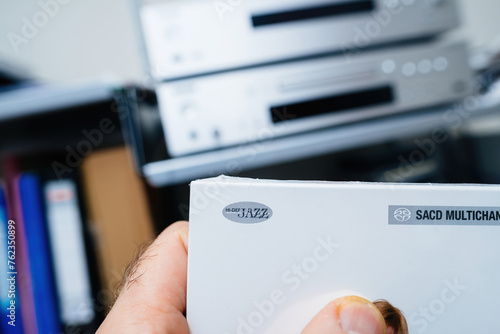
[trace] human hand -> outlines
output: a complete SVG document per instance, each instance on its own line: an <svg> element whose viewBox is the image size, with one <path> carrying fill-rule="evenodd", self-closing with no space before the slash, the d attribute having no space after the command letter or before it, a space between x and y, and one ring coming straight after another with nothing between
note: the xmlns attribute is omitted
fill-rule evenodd
<svg viewBox="0 0 500 334"><path fill-rule="evenodd" d="M126 271L123 279L121 291L113 307L97 332L99 334L111 333L172 334L189 334L185 313L186 306L187 272L188 222L176 222L163 231L149 247L139 254Z"/></svg>
<svg viewBox="0 0 500 334"><path fill-rule="evenodd" d="M169 227L159 235L157 239L134 260L125 273L121 291L112 309L99 329L97 334L116 333L137 333L146 334L163 333L188 334L189 330L185 316L186 302L187 276L188 222L178 222ZM383 316L373 304L363 298L351 296L337 299L329 304L315 316L301 334L393 334L392 328L387 329Z"/></svg>
<svg viewBox="0 0 500 334"><path fill-rule="evenodd" d="M374 304L365 299L355 296L349 296L336 299L323 308L311 321L301 334L395 334L394 331L388 330L383 316Z"/></svg>

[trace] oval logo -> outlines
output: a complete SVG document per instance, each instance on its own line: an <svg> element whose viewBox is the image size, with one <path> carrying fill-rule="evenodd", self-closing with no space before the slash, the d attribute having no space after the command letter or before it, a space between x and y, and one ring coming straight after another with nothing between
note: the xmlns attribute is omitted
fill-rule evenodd
<svg viewBox="0 0 500 334"><path fill-rule="evenodd" d="M265 205L260 203L252 202L239 202L228 205L224 208L222 213L227 219L237 223L248 224L254 224L263 222L271 218L273 214L272 209Z"/></svg>

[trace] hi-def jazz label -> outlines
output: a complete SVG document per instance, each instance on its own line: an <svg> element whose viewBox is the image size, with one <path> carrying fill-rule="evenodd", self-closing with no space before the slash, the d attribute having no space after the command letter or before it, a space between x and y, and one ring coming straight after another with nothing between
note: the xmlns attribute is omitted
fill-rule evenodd
<svg viewBox="0 0 500 334"><path fill-rule="evenodd" d="M263 222L271 218L273 212L271 208L263 204L254 202L237 202L229 205L224 208L222 212L223 216L229 220L237 223L248 224L254 224Z"/></svg>

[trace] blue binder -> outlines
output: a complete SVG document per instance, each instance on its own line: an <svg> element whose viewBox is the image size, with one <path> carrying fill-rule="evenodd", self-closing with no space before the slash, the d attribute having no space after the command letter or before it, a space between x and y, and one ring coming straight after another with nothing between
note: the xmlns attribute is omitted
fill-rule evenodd
<svg viewBox="0 0 500 334"><path fill-rule="evenodd" d="M27 247L32 277L33 297L35 306L36 322L39 334L60 334L60 328L57 305L50 251L48 240L41 190L41 186L38 177L32 174L24 174L19 179L20 198L21 202L25 228L26 233Z"/></svg>

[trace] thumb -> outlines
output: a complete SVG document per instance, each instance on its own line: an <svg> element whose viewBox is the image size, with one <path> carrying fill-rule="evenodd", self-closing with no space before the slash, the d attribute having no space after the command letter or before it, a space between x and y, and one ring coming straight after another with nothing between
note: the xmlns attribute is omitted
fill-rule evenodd
<svg viewBox="0 0 500 334"><path fill-rule="evenodd" d="M131 265L125 280L124 286L115 304L99 329L97 334L112 333L168 333L185 334L189 333L187 323L184 314L186 306L187 255L188 237L188 222L177 222L164 230L135 263Z"/></svg>
<svg viewBox="0 0 500 334"><path fill-rule="evenodd" d="M369 301L360 297L354 296L349 296L334 300L330 303L315 316L301 334L386 334L387 331L384 319L379 310Z"/></svg>

